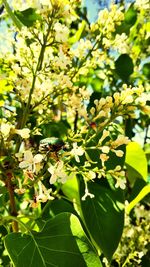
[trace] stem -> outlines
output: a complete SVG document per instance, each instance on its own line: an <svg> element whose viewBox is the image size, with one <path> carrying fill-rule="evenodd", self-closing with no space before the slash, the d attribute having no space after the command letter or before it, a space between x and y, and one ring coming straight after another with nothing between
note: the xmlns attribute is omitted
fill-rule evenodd
<svg viewBox="0 0 150 267"><path fill-rule="evenodd" d="M21 129L24 128L25 125L28 117L30 105L32 97L33 92L34 90L36 79L36 74L37 73L33 74L33 78L32 85L30 91L28 100L27 105L26 105L24 114L22 120L21 126L20 127Z"/></svg>
<svg viewBox="0 0 150 267"><path fill-rule="evenodd" d="M78 111L76 110L75 118L74 123L74 132L76 133L77 132L77 128L78 116Z"/></svg>
<svg viewBox="0 0 150 267"><path fill-rule="evenodd" d="M128 263L130 259L130 255L128 255L125 261L122 266L123 267L125 267L127 263Z"/></svg>
<svg viewBox="0 0 150 267"><path fill-rule="evenodd" d="M47 210L47 208L48 210L52 202L50 199L45 205L41 212L41 213L40 217L44 216L43 215Z"/></svg>
<svg viewBox="0 0 150 267"><path fill-rule="evenodd" d="M34 91L37 75L38 71L39 71L42 69L42 65L44 58L44 54L45 50L48 37L50 32L51 26L50 24L46 35L47 36L45 36L43 45L42 45L38 60L38 61L35 72L33 73L33 77L32 84L29 95L27 104L25 108L25 110L23 114L23 118L22 118L20 127L19 128L21 129L25 127L23 126L25 126L28 119L28 116L30 112L30 106L32 98L32 95ZM16 144L16 148L15 152L16 154L19 150L21 143L21 138L18 137L18 140Z"/></svg>
<svg viewBox="0 0 150 267"><path fill-rule="evenodd" d="M21 221L19 221L21 220L16 217L9 215L11 216L7 216L3 217L3 220L6 221L11 221L12 220L16 222L16 223L21 225L25 230L30 231L30 229Z"/></svg>
<svg viewBox="0 0 150 267"><path fill-rule="evenodd" d="M146 129L146 131L144 139L144 146L147 142L148 135L149 129L149 124Z"/></svg>
<svg viewBox="0 0 150 267"><path fill-rule="evenodd" d="M25 110L21 126L22 129L24 127L28 118L28 116L30 108L30 104L32 99L32 95L35 87L35 84L37 76L37 72L41 70L42 69L42 65L44 58L44 54L46 46L47 41L50 31L51 25L50 25L46 35L45 38L44 42L41 48L41 51L40 52L38 61L35 72L33 75L33 79L32 84L30 91L28 100Z"/></svg>
<svg viewBox="0 0 150 267"><path fill-rule="evenodd" d="M20 21L14 14L11 9L7 1L6 0L2 0L2 2L4 5L8 14L17 28L18 28L20 31L23 25Z"/></svg>
<svg viewBox="0 0 150 267"><path fill-rule="evenodd" d="M12 178L12 173L8 172L7 174L7 178L6 185L8 190L10 202L10 206L11 210L10 214L15 217L17 217L18 213L17 212L15 200L14 194L14 190L13 185L11 180ZM15 220L12 221L12 226L13 232L18 232L18 222Z"/></svg>

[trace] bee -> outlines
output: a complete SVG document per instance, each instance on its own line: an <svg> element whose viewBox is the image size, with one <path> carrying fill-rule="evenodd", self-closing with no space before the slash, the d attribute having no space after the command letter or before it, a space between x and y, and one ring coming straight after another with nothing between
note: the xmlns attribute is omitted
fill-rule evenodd
<svg viewBox="0 0 150 267"><path fill-rule="evenodd" d="M53 158L56 158L54 159L59 160L58 157L58 152L61 150L65 150L65 143L61 139L54 137L49 137L51 138L47 138L43 139L40 141L39 150L44 153L44 151L47 155L50 154L51 154Z"/></svg>

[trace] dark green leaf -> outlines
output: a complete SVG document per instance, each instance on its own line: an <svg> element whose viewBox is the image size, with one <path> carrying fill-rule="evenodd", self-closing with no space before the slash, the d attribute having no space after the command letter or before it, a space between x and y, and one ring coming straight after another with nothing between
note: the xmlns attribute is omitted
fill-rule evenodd
<svg viewBox="0 0 150 267"><path fill-rule="evenodd" d="M133 187L137 179L141 179L142 177L134 168L127 164L126 163L127 173L128 180L129 182L131 187Z"/></svg>
<svg viewBox="0 0 150 267"><path fill-rule="evenodd" d="M130 202L134 199L136 198L136 197L144 187L145 185L146 187L146 182L144 180L140 179L136 179L135 183L131 191L128 201Z"/></svg>
<svg viewBox="0 0 150 267"><path fill-rule="evenodd" d="M28 9L21 11L15 11L14 13L16 17L20 20L22 24L28 27L34 26L33 25L36 20L40 20L41 19L40 15L36 13L36 10L32 8L28 8Z"/></svg>
<svg viewBox="0 0 150 267"><path fill-rule="evenodd" d="M150 79L150 63L147 63L143 65L142 71L145 76L149 79Z"/></svg>
<svg viewBox="0 0 150 267"><path fill-rule="evenodd" d="M109 261L111 260L112 256L115 251L117 247L121 237L124 224L124 215L123 194L121 190L114 191L108 188L92 182L88 184L88 188L89 192L95 196L94 198L87 197L85 201L81 201L81 206L82 212L87 229L101 251L102 251ZM80 191L81 197L84 195L84 185L81 183Z"/></svg>
<svg viewBox="0 0 150 267"><path fill-rule="evenodd" d="M120 34L125 33L128 35L130 31L130 24L125 23L125 21L124 21L120 24L122 25L117 25L116 29L116 33Z"/></svg>
<svg viewBox="0 0 150 267"><path fill-rule="evenodd" d="M60 213L65 212L76 213L74 209L72 204L65 200L61 199L57 199L53 201L51 201L51 205L49 205L49 208L45 210L45 211L42 216L43 219L48 219L53 217Z"/></svg>
<svg viewBox="0 0 150 267"><path fill-rule="evenodd" d="M66 122L68 121L61 121L57 122L50 122L46 124L44 124L41 126L42 130L42 133L44 137L56 137L60 138L66 135L69 127L70 127L68 123Z"/></svg>
<svg viewBox="0 0 150 267"><path fill-rule="evenodd" d="M132 25L130 26L134 25L137 19L137 12L134 8L133 5L131 5L125 14L125 22L130 25Z"/></svg>
<svg viewBox="0 0 150 267"><path fill-rule="evenodd" d="M13 233L7 235L5 239L5 245L12 260L15 266L16 267L47 267L51 266L62 267L78 267L76 266L85 267L87 266L92 267L102 267L101 263L98 257L93 250L86 237L76 216L69 213L61 213L54 218L47 221L42 231L38 233L39 232L33 232L29 234Z"/></svg>
<svg viewBox="0 0 150 267"><path fill-rule="evenodd" d="M115 62L116 73L118 74L123 81L127 81L129 77L133 72L133 68L134 66L132 60L128 54L122 54Z"/></svg>
<svg viewBox="0 0 150 267"><path fill-rule="evenodd" d="M96 99L100 99L102 97L102 93L100 92L93 92L90 97L90 101L87 108L89 112L90 109L92 109L90 108L94 106L95 108L94 100Z"/></svg>
<svg viewBox="0 0 150 267"><path fill-rule="evenodd" d="M124 155L122 157L118 157L112 152L109 153L109 159L106 163L105 165L107 169L108 170L112 170L116 168L117 166L118 165L122 167L124 166L125 159L125 153L126 149L125 145L122 145L120 146L116 149L123 151L124 153Z"/></svg>
<svg viewBox="0 0 150 267"><path fill-rule="evenodd" d="M130 29L135 23L137 19L137 12L134 8L132 4L128 9L125 14L125 18L124 21L122 21L121 25L117 25L116 29L116 33L121 34L124 32L125 33L128 35L130 31Z"/></svg>

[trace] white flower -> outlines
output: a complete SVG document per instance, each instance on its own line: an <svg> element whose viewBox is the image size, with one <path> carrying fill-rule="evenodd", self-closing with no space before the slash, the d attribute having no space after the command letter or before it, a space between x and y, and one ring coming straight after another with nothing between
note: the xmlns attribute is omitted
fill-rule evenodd
<svg viewBox="0 0 150 267"><path fill-rule="evenodd" d="M110 148L108 146L105 146L101 147L102 152L107 154L108 152L109 154Z"/></svg>
<svg viewBox="0 0 150 267"><path fill-rule="evenodd" d="M133 96L130 95L126 95L123 100L121 98L123 106L124 104L128 104L133 103L134 99L133 101Z"/></svg>
<svg viewBox="0 0 150 267"><path fill-rule="evenodd" d="M54 26L54 29L56 33L55 34L55 38L57 42L66 42L68 38L69 33L69 29L64 25L60 24L62 23L56 22Z"/></svg>
<svg viewBox="0 0 150 267"><path fill-rule="evenodd" d="M124 154L125 153L121 150L112 150L116 155L118 157L122 157Z"/></svg>
<svg viewBox="0 0 150 267"><path fill-rule="evenodd" d="M40 154L38 154L33 157L32 152L29 150L28 150L24 152L24 159L19 165L20 168L24 169L28 169L30 171L34 172L38 172L39 170L39 163L43 160L43 156Z"/></svg>
<svg viewBox="0 0 150 267"><path fill-rule="evenodd" d="M77 143L76 141L74 144L73 142L73 148L70 152L72 156L73 155L74 156L76 161L79 162L80 162L79 156L82 156L84 154L84 150L80 145L78 148Z"/></svg>
<svg viewBox="0 0 150 267"><path fill-rule="evenodd" d="M41 202L43 203L48 201L46 200L52 200L55 198L50 195L50 194L52 191L52 189L48 189L43 185L41 181L38 182L39 190L37 191L39 191L37 196L36 198L37 202Z"/></svg>
<svg viewBox="0 0 150 267"><path fill-rule="evenodd" d="M121 135L118 135L117 139L111 142L112 149L113 148L117 148L117 147L122 145L125 144L125 145L129 143L130 142L129 138L125 136L120 134Z"/></svg>
<svg viewBox="0 0 150 267"><path fill-rule="evenodd" d="M101 155L100 153L100 158L102 162L102 166L104 167L104 163L109 159L109 155L108 157L107 155L102 153Z"/></svg>
<svg viewBox="0 0 150 267"><path fill-rule="evenodd" d="M103 133L99 141L99 143L102 143L106 138L107 137L108 137L110 133L108 133L110 132L104 129Z"/></svg>
<svg viewBox="0 0 150 267"><path fill-rule="evenodd" d="M136 0L135 5L137 8L141 10L142 9L149 9L150 7L149 0Z"/></svg>
<svg viewBox="0 0 150 267"><path fill-rule="evenodd" d="M48 0L40 0L40 2L42 5L46 5L49 6L50 5L50 1Z"/></svg>
<svg viewBox="0 0 150 267"><path fill-rule="evenodd" d="M11 127L13 126L11 125L6 123L2 123L0 129L3 136L6 137L9 135Z"/></svg>
<svg viewBox="0 0 150 267"><path fill-rule="evenodd" d="M48 170L51 173L50 184L54 184L57 181L63 183L65 183L67 181L68 177L68 176L64 170L64 165L63 161L58 161L56 164L49 167Z"/></svg>
<svg viewBox="0 0 150 267"><path fill-rule="evenodd" d="M86 173L85 177L86 176L85 178L89 180L92 180L96 178L96 173L90 170L88 171L90 172Z"/></svg>
<svg viewBox="0 0 150 267"><path fill-rule="evenodd" d="M123 178L118 177L117 179L117 183L115 185L116 189L117 188L121 187L119 188L124 189L126 188L126 180L127 179Z"/></svg>
<svg viewBox="0 0 150 267"><path fill-rule="evenodd" d="M26 139L30 137L30 130L28 128L25 128L21 129L17 129L16 128L15 133L19 135L23 138Z"/></svg>
<svg viewBox="0 0 150 267"><path fill-rule="evenodd" d="M96 197L92 194L90 193L89 192L86 184L85 192L84 196L80 199L84 201L85 201L88 195L91 199L92 198Z"/></svg>

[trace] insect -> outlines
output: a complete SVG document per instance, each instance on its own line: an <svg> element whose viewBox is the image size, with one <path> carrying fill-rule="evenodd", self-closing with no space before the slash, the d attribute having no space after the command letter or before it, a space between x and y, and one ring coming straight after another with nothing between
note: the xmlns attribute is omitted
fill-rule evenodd
<svg viewBox="0 0 150 267"><path fill-rule="evenodd" d="M46 152L57 152L62 149L63 149L65 144L61 139L54 137L49 137L51 138L46 138L41 140L40 142L40 146L39 147L41 151Z"/></svg>

